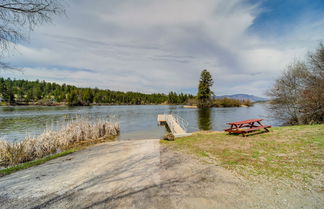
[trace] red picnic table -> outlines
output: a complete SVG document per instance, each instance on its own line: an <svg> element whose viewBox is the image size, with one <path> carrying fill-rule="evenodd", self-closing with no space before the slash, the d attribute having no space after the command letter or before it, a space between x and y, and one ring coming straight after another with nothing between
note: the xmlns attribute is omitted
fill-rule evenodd
<svg viewBox="0 0 324 209"><path fill-rule="evenodd" d="M267 129L272 127L269 125L262 125L261 122L264 119L251 119L247 120L241 121L226 123L232 126L228 129L223 130L230 133L236 133L244 135L242 136L244 137L246 133L262 129L264 129L268 132L270 131Z"/></svg>

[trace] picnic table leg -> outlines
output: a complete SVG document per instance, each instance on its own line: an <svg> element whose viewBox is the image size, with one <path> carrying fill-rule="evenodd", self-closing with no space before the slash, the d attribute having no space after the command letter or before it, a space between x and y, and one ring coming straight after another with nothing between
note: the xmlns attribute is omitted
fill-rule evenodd
<svg viewBox="0 0 324 209"><path fill-rule="evenodd" d="M234 126L232 123L230 127L228 130L233 130ZM233 133L229 131L228 133L229 135Z"/></svg>
<svg viewBox="0 0 324 209"><path fill-rule="evenodd" d="M244 125L242 124L238 125L235 125L237 130L238 130ZM242 136L245 137L245 135L242 131Z"/></svg>
<svg viewBox="0 0 324 209"><path fill-rule="evenodd" d="M234 124L236 125L232 125L235 126L235 129L238 130L242 127L243 124L238 125ZM242 131L242 136L245 137L245 135Z"/></svg>
<svg viewBox="0 0 324 209"><path fill-rule="evenodd" d="M257 121L257 123L261 126L263 126L260 121ZM270 131L266 128L263 128L268 132Z"/></svg>

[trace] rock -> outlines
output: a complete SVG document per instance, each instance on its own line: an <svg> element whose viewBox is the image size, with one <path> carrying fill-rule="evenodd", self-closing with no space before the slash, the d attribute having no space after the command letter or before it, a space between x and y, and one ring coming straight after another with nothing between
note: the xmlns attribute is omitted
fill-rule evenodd
<svg viewBox="0 0 324 209"><path fill-rule="evenodd" d="M172 133L168 133L164 135L163 139L166 140L170 141L174 141L175 138L173 134Z"/></svg>

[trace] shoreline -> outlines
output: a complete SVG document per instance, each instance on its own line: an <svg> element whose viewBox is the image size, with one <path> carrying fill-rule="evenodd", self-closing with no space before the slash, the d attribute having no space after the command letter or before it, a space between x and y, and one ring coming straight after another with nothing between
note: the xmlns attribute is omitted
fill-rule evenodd
<svg viewBox="0 0 324 209"><path fill-rule="evenodd" d="M148 106L152 105L159 106L182 106L182 108L191 109L201 109L197 106L188 105L180 104L115 104L103 103L99 104L79 105L70 105L63 103L47 104L49 105L44 104L40 104L35 103L31 104L14 104L8 105L0 104L0 107L43 107L82 107L101 106ZM251 106L239 105L241 106L222 107L207 107L210 108L228 108L249 107Z"/></svg>
<svg viewBox="0 0 324 209"><path fill-rule="evenodd" d="M75 150L74 151L92 144L113 140L119 135L120 131L119 123L114 123L107 121L97 121L94 123L87 121L80 121L82 120L67 124L56 131L45 131L40 135L33 137L26 137L18 142L13 142L2 140L0 140L0 167L5 169L0 169L0 176L4 171L4 175L8 169L18 167L17 170L21 169L19 165L26 165L33 164L33 160L37 162L42 159L46 159L53 155L55 156L70 150Z"/></svg>
<svg viewBox="0 0 324 209"><path fill-rule="evenodd" d="M21 163L12 166L4 167L0 167L0 178L4 176L9 175L18 171L27 169L28 168L33 167L44 164L45 163L51 160L65 156L88 148L99 144L107 143L116 141L117 137L118 136L110 136L112 137L104 138L99 138L97 139L84 141L83 143L81 142L70 147L69 149L63 150L60 152L44 156L44 157Z"/></svg>
<svg viewBox="0 0 324 209"><path fill-rule="evenodd" d="M147 105L168 106L178 106L183 104L117 104L103 103L97 104L81 105L69 105L65 103L59 103L51 104L45 105L47 104L40 104L34 103L32 104L16 104L6 105L0 104L0 107L9 107L30 106L50 107L52 106L55 107L55 106L62 107L81 107L98 106L126 106L135 105L133 106Z"/></svg>

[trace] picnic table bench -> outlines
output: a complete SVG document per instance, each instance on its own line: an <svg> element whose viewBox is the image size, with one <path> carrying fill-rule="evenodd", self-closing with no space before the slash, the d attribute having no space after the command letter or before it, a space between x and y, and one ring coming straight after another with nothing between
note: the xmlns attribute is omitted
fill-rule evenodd
<svg viewBox="0 0 324 209"><path fill-rule="evenodd" d="M226 123L232 126L228 129L223 130L230 133L235 133L242 134L243 137L245 137L245 134L250 132L262 129L266 129L264 130L268 132L270 131L267 129L272 127L269 125L262 125L261 122L264 119L251 119L247 120L241 121Z"/></svg>

